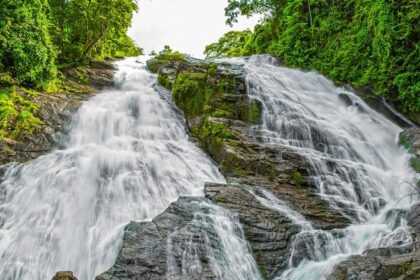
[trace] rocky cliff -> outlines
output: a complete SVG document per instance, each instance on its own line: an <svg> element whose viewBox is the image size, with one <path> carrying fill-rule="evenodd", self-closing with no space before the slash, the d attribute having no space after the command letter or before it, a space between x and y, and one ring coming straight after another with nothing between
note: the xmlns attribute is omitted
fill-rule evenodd
<svg viewBox="0 0 420 280"><path fill-rule="evenodd" d="M115 69L111 63L107 62L93 62L85 67L74 68L64 71L65 81L61 87L60 91L51 93L39 92L31 92L30 94L25 90L17 87L14 94L29 103L35 108L34 117L37 122L30 134L27 129L15 133L12 138L4 137L0 140L0 165L12 162L24 162L35 158L47 152L59 143L59 139L63 136L69 121L83 101L87 99L95 93L102 89L113 85L113 76ZM13 130L17 125L17 119L12 119L8 121L8 129Z"/></svg>
<svg viewBox="0 0 420 280"><path fill-rule="evenodd" d="M149 69L158 74L159 85L171 90L174 101L183 112L191 135L204 150L218 163L228 182L227 185L206 184L204 198L181 198L151 222L145 223L133 222L126 227L122 249L114 266L96 278L100 280L111 279L165 279L174 268L168 265L168 237L176 233L183 240L192 235L200 240L204 237L190 224L194 217L194 205L200 202L209 202L227 209L237 216L245 237L256 260L261 275L267 279L271 279L287 267L293 236L299 232L299 227L286 215L261 203L257 196L264 196L266 192L280 198L311 222L315 228L324 229L342 228L349 224L348 219L339 212L332 209L326 201L316 194L316 190L307 179L308 171L307 166L300 156L285 146L264 144L252 135L251 130L260 123L261 105L257 100L249 100L246 90L245 73L241 66L224 63L208 62L187 57L166 57L162 56L148 62ZM194 279L217 279L210 269L205 248L201 248L199 257L200 269L193 274L187 274ZM181 261L175 264L176 271L186 271ZM294 256L296 262L305 255L303 251ZM182 250L174 253L182 254Z"/></svg>

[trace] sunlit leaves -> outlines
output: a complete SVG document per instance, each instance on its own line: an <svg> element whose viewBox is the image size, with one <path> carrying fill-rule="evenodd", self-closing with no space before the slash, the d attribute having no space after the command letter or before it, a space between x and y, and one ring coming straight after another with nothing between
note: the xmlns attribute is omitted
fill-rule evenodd
<svg viewBox="0 0 420 280"><path fill-rule="evenodd" d="M246 49L248 53L270 53L280 57L286 65L309 69L315 69L337 81L345 83L351 83L357 86L369 86L378 93L397 103L402 111L420 111L420 0L348 0L344 1L334 0L230 0L226 9L227 23L233 23L240 14L248 16L258 13L265 14L265 20L255 27L252 38L248 40ZM231 51L227 49L217 56L226 56ZM228 42L219 43L219 50L222 46L229 46ZM216 50L216 44L211 47Z"/></svg>

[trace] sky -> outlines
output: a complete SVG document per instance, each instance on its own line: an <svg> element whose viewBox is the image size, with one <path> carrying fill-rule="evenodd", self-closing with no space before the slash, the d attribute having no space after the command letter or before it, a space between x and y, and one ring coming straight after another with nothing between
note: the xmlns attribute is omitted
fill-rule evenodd
<svg viewBox="0 0 420 280"><path fill-rule="evenodd" d="M139 12L134 16L131 28L128 33L136 42L139 46L145 50L145 54L149 54L153 49L157 52L163 49L164 45L170 45L172 49L187 53L199 58L203 57L203 53L205 46L216 41L226 32L230 30L243 30L247 28L252 29L258 21L257 17L249 18L242 17L232 28L225 24L224 8L227 6L227 0L139 0Z"/></svg>

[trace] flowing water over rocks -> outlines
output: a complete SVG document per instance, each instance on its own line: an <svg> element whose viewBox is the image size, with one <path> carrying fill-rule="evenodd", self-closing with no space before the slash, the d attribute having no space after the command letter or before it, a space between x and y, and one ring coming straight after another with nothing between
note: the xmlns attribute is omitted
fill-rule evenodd
<svg viewBox="0 0 420 280"><path fill-rule="evenodd" d="M189 141L182 118L171 101L166 91L158 91L153 87L155 77L144 69L144 65L129 59L118 63L117 83L119 88L105 91L91 99L82 106L74 120L65 147L28 163L8 168L0 186L0 279L50 279L58 270L72 270L80 280L91 279L111 265L118 253L123 225L133 220L152 219L166 208L181 195L201 195L205 181L225 182L217 169L200 149Z"/></svg>
<svg viewBox="0 0 420 280"><path fill-rule="evenodd" d="M418 175L410 168L410 156L398 144L397 138L401 129L371 109L358 97L345 89L339 88L318 74L283 68L276 65L271 57L253 57L234 61L218 62L216 67L211 63L187 59L168 63L157 61L151 63L160 76L163 85L173 90L177 103L185 113L191 133L198 138L203 147L221 166L230 183L226 185L207 185L205 192L206 198L236 213L243 228L245 238L249 243L263 278L270 279L325 279L329 277L351 277L347 272L362 276L364 271L344 270L336 265L354 255L364 255L384 247L405 259L405 253L416 252L416 233L406 222L404 217L418 197L412 185ZM184 90L192 100L199 99L200 89L194 94L183 88L181 76L186 75L192 80L206 73L207 79L197 81L206 93L229 77L233 77L232 87L225 92L215 92L212 101L204 101L205 112L198 115L182 96ZM241 80L246 84L249 105L256 99L261 107L260 123L256 124L235 111L245 110ZM219 105L220 100L234 103L232 108ZM380 262L377 258L375 265L380 266ZM402 276L405 270L398 270ZM402 261L400 265L408 265Z"/></svg>
<svg viewBox="0 0 420 280"><path fill-rule="evenodd" d="M263 105L263 124L254 128L254 134L261 142L279 144L290 148L302 156L309 170L308 180L317 190L320 196L327 200L333 208L338 210L352 220L353 224L345 229L336 230L333 234L325 232L314 231L306 226L294 239L294 246L300 247L302 235L309 240L303 240L305 249L304 260L298 264L292 259L290 263L292 267L282 274L278 279L317 279L327 277L339 261L353 254L362 254L366 249L408 245L413 241L411 233L403 218L416 196L406 196L413 193L413 187L410 183L416 176L409 166L409 156L397 144L396 137L401 129L366 106L362 100L352 93L336 87L330 81L315 73L305 73L300 71L279 67L271 62L269 57L253 57L246 63L248 88L250 97L258 99Z"/></svg>
<svg viewBox="0 0 420 280"><path fill-rule="evenodd" d="M65 148L23 165L10 166L0 188L0 256L2 273L11 279L43 279L58 270L73 269L80 280L91 279L98 273L97 280L160 279L386 279L393 277L412 280L419 275L420 246L417 195L413 183L419 177L411 167L413 157L398 145L399 127L372 110L356 95L335 85L320 75L281 67L269 56L256 56L251 58L212 62L183 57L168 59L156 58L147 64L163 87L156 86L156 77L150 74L139 64L128 61L120 63L119 89L103 93L85 104L80 110ZM183 112L189 132L214 161L209 160L188 138L182 117L175 105ZM417 134L409 130L406 138L410 140ZM214 163L218 164L227 182L219 172ZM132 220L124 229L122 242L122 226ZM173 104L168 90L172 90Z"/></svg>

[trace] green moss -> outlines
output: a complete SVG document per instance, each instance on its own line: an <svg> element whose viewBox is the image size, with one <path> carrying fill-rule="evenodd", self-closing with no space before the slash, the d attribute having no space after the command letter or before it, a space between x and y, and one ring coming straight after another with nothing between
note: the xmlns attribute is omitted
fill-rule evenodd
<svg viewBox="0 0 420 280"><path fill-rule="evenodd" d="M412 168L418 173L420 173L420 159L414 156L413 156L410 161L411 165Z"/></svg>
<svg viewBox="0 0 420 280"><path fill-rule="evenodd" d="M413 263L411 262L405 262L407 263L403 263L398 267L399 269L399 273L403 274L407 272L413 268Z"/></svg>
<svg viewBox="0 0 420 280"><path fill-rule="evenodd" d="M184 111L185 115L190 116L198 115L203 113L204 106L206 105L208 96L208 92L206 90L206 74L202 73L184 72L178 75L172 89L173 93L173 97L178 106Z"/></svg>
<svg viewBox="0 0 420 280"><path fill-rule="evenodd" d="M59 90L61 92L68 92L72 93L81 94L86 93L86 90L80 87L76 87L64 84L64 85L61 86Z"/></svg>
<svg viewBox="0 0 420 280"><path fill-rule="evenodd" d="M302 174L298 171L294 171L296 172L293 172L291 177L293 182L296 186L301 187L304 182Z"/></svg>
<svg viewBox="0 0 420 280"><path fill-rule="evenodd" d="M0 72L0 86L11 86L16 84L16 82L9 73L4 72Z"/></svg>
<svg viewBox="0 0 420 280"><path fill-rule="evenodd" d="M248 117L249 115L249 120L247 121L254 123L258 123L261 121L262 107L261 103L257 100L254 99L250 100L249 108L249 112Z"/></svg>
<svg viewBox="0 0 420 280"><path fill-rule="evenodd" d="M400 134L399 143L399 144L407 150L410 151L412 147L407 135L404 132Z"/></svg>
<svg viewBox="0 0 420 280"><path fill-rule="evenodd" d="M239 146L237 142L232 140L228 140L227 143L228 145L235 148Z"/></svg>
<svg viewBox="0 0 420 280"><path fill-rule="evenodd" d="M213 117L220 118L232 118L232 114L231 112L219 109L216 109L212 114Z"/></svg>
<svg viewBox="0 0 420 280"><path fill-rule="evenodd" d="M228 201L226 198L219 196L216 197L212 200L216 203L221 204L225 204L229 203L229 199Z"/></svg>
<svg viewBox="0 0 420 280"><path fill-rule="evenodd" d="M215 141L220 141L223 139L227 139L231 137L232 133L227 129L227 125L218 123L216 123L207 119L206 119L197 136L202 140L211 139Z"/></svg>
<svg viewBox="0 0 420 280"><path fill-rule="evenodd" d="M270 181L274 180L276 173L277 175L277 171L274 167L270 166L266 166L264 170L265 175Z"/></svg>
<svg viewBox="0 0 420 280"><path fill-rule="evenodd" d="M158 76L158 80L159 84L166 88L167 89L172 91L173 83L169 77L168 75L164 74L159 74Z"/></svg>
<svg viewBox="0 0 420 280"><path fill-rule="evenodd" d="M210 63L208 67L208 75L210 76L214 76L216 74L217 70L217 64L215 63Z"/></svg>
<svg viewBox="0 0 420 280"><path fill-rule="evenodd" d="M14 100L15 90L14 88L8 87L9 88L4 88L0 90L0 139L1 139L7 136L8 134L9 125L10 121L18 115L18 113L15 108Z"/></svg>
<svg viewBox="0 0 420 280"><path fill-rule="evenodd" d="M21 139L26 135L31 134L37 127L41 125L41 120L34 116L39 107L29 99L18 94L15 87L7 87L0 89L0 139L5 137L17 140ZM26 92L31 92L32 95L36 95L36 93L28 89L22 90L20 87L20 91Z"/></svg>
<svg viewBox="0 0 420 280"><path fill-rule="evenodd" d="M81 84L85 85L89 84L89 78L87 74L88 72L87 68L84 66L80 66L75 69L76 79L79 84Z"/></svg>

